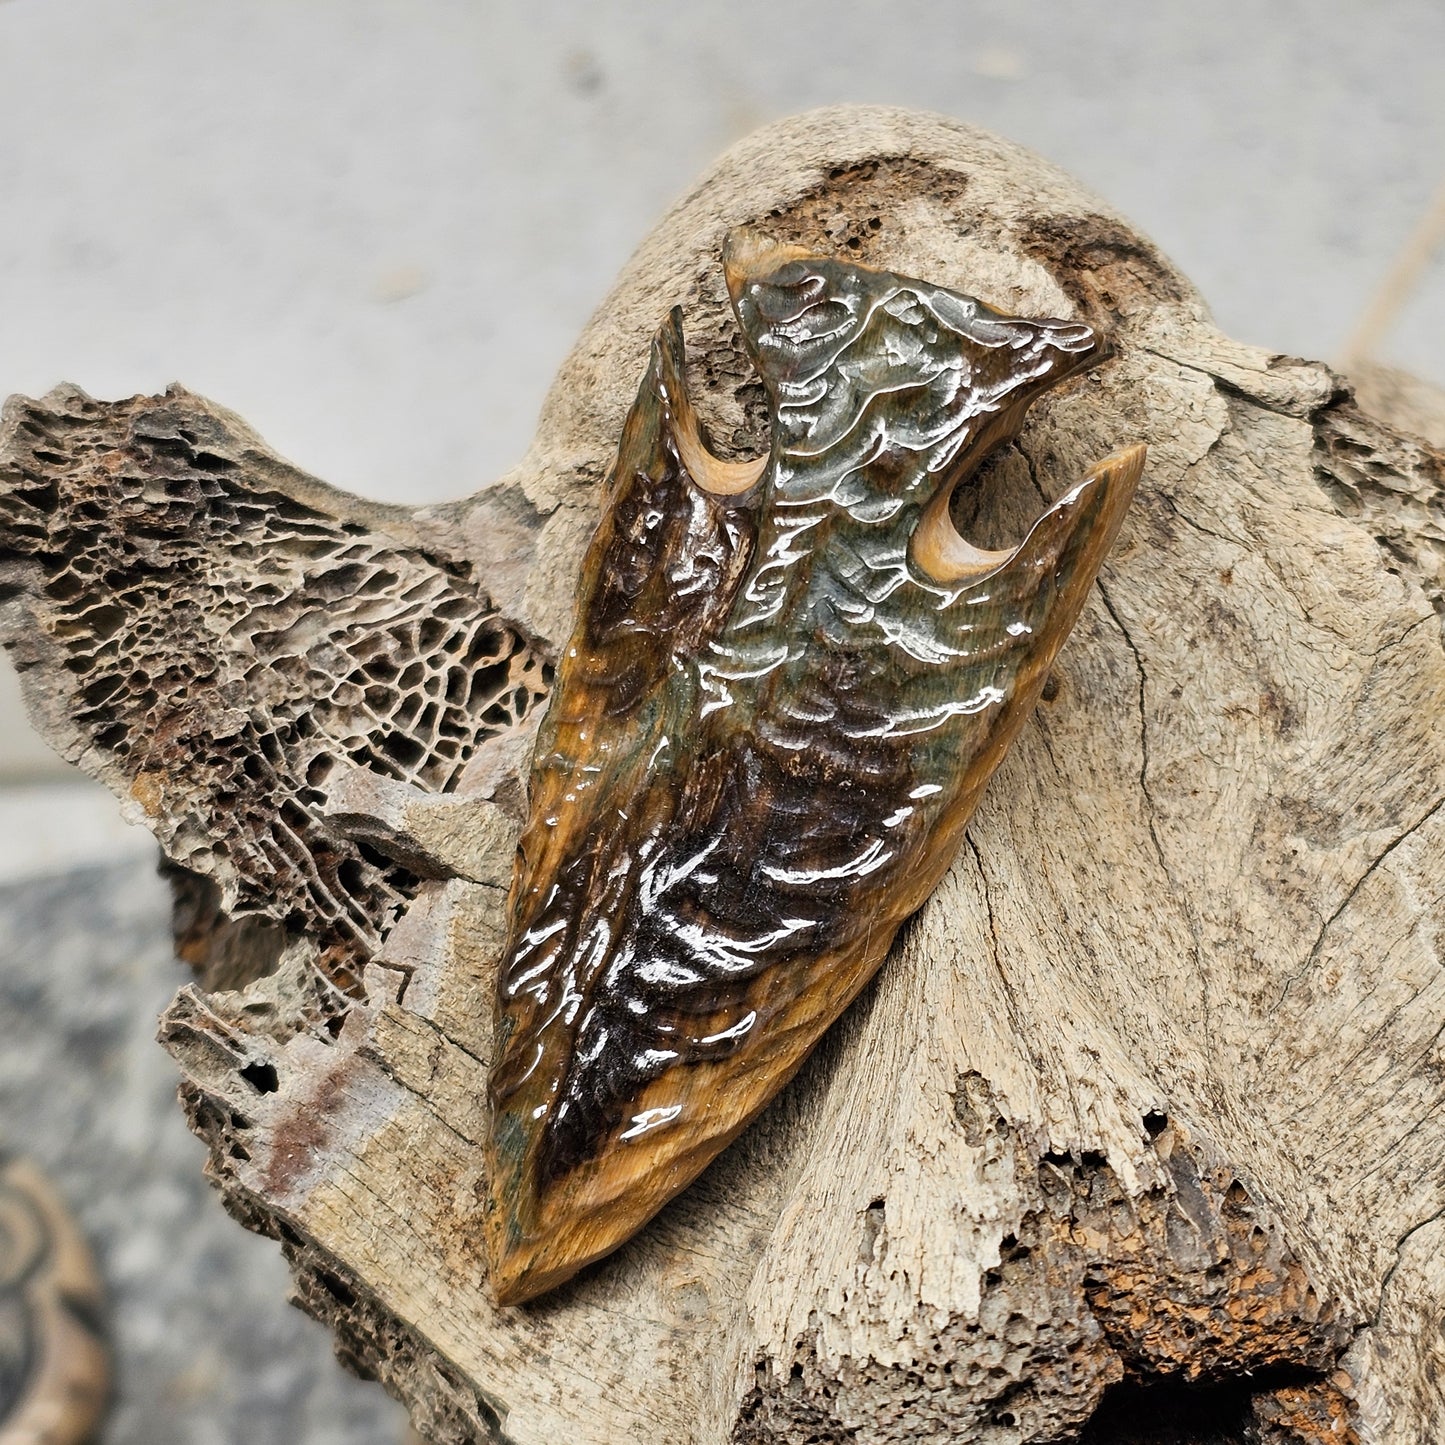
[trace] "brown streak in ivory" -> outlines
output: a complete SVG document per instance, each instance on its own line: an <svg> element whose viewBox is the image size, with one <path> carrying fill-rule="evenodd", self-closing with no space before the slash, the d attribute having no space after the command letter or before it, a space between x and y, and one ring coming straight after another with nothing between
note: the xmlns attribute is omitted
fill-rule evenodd
<svg viewBox="0 0 1445 1445"><path fill-rule="evenodd" d="M493 1290L503 1304L532 1298L616 1247L682 1188L760 1111L881 964L899 925L922 904L948 868L985 783L1030 711L1114 537L1144 465L1142 445L1117 453L1044 512L1016 549L985 553L956 534L947 501L997 445L1015 435L1035 398L1104 355L1099 337L1078 322L1014 320L941 288L742 237L730 243L724 265L742 333L769 393L773 423L769 454L761 463L725 464L708 455L685 390L680 317L669 317L623 434L602 517L584 563L578 617L539 737L499 979L488 1226Z"/></svg>

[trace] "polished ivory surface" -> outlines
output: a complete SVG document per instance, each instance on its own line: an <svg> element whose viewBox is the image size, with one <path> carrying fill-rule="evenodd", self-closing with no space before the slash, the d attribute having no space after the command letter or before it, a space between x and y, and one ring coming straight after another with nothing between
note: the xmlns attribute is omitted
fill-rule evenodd
<svg viewBox="0 0 1445 1445"><path fill-rule="evenodd" d="M1107 354L1100 337L1080 322L1014 319L939 287L742 236L734 237L724 261L738 323L770 399L771 449L753 464L712 457L686 393L680 312L665 321L624 431L579 591L579 612L540 734L499 982L499 1057L492 1078L490 1253L493 1291L504 1304L535 1297L617 1246L698 1174L782 1086L883 961L895 933L946 872L984 785L1032 707L1116 532L1144 464L1141 445L1109 457L1042 514L1016 548L996 552L969 544L950 520L952 494L999 445L1016 435L1032 401Z"/></svg>

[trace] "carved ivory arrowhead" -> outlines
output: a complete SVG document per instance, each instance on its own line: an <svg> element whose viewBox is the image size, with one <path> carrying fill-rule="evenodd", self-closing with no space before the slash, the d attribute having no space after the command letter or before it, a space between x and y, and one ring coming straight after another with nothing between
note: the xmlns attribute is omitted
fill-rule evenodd
<svg viewBox="0 0 1445 1445"><path fill-rule="evenodd" d="M962 294L740 236L724 259L737 319L770 398L771 450L759 463L725 463L709 455L685 389L679 312L664 323L622 437L601 520L585 560L577 620L539 737L499 979L488 1224L492 1288L502 1304L533 1298L618 1246L695 1177L773 1097L880 965L900 924L922 904L950 865L983 787L1026 717L1108 551L1142 470L1142 445L1113 455L1047 510L1013 551L978 550L950 522L950 495L1019 426L1035 398L1104 355L1102 341L1082 323L1008 319Z"/></svg>

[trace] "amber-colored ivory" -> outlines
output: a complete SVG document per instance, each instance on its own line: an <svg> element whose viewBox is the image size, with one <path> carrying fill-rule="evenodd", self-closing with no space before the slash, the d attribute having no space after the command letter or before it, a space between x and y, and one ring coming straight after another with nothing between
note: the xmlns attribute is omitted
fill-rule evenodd
<svg viewBox="0 0 1445 1445"><path fill-rule="evenodd" d="M742 237L731 242L724 264L738 322L771 399L771 451L757 463L723 463L708 452L685 388L679 313L665 323L621 442L603 517L586 558L577 619L539 740L499 982L499 1057L492 1079L490 1255L495 1296L515 1303L547 1290L620 1244L707 1165L782 1086L882 962L898 926L921 905L949 865L982 789L1030 709L1108 551L1143 467L1142 445L1113 455L1045 512L1015 549L977 549L953 528L949 502L1041 394L1105 354L1096 333L1077 322L1014 320L941 288Z"/></svg>

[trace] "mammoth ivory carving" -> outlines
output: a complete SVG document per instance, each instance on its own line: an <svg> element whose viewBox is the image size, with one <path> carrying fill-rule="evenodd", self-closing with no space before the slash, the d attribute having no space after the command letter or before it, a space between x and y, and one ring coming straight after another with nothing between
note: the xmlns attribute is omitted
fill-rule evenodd
<svg viewBox="0 0 1445 1445"><path fill-rule="evenodd" d="M539 739L498 987L499 1057L492 1075L490 1258L493 1290L503 1303L524 1300L553 1287L630 1236L750 1123L880 966L899 927L942 879L985 785L1034 703L1112 542L1144 465L1143 445L1113 454L1041 515L1016 548L987 551L961 537L949 515L954 494L1019 427L1037 397L1107 355L1105 342L1082 322L1014 319L941 287L771 244L744 232L732 237L723 260L737 321L770 400L771 447L754 463L711 456L686 388L680 311L664 322L622 437L601 520L585 559L576 621Z"/></svg>

